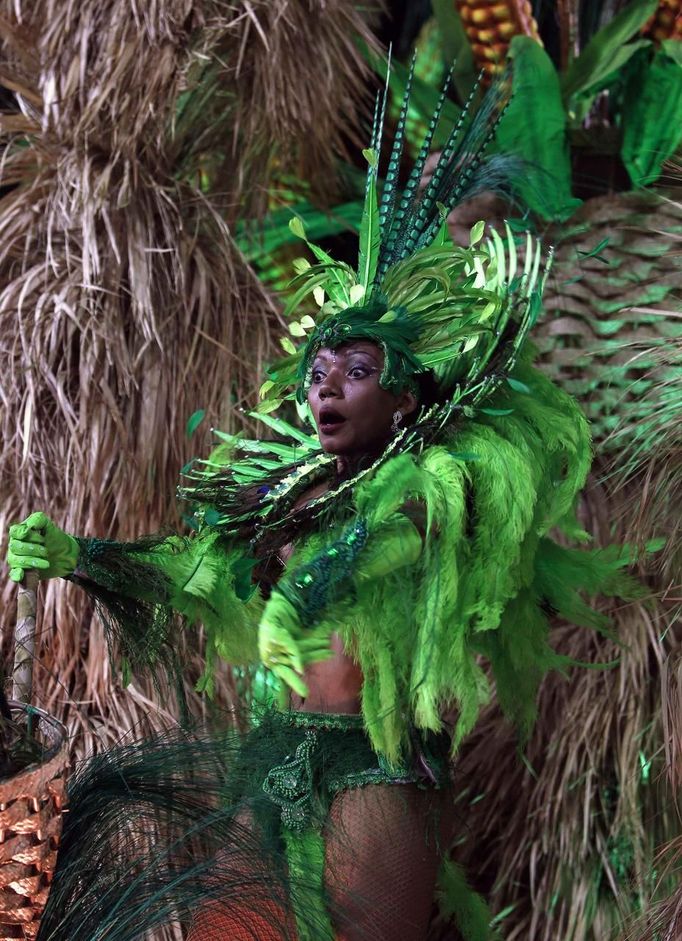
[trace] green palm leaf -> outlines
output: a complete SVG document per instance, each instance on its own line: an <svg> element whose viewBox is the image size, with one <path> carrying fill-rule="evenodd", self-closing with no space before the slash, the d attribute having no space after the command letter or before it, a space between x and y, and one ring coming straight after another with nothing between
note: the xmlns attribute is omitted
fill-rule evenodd
<svg viewBox="0 0 682 941"><path fill-rule="evenodd" d="M378 157L375 151L369 149L364 152L365 156L369 163L368 182L365 199L365 203L359 237L359 252L358 283L364 287L366 297L375 278L380 247L380 222L377 198L376 182L378 163Z"/></svg>

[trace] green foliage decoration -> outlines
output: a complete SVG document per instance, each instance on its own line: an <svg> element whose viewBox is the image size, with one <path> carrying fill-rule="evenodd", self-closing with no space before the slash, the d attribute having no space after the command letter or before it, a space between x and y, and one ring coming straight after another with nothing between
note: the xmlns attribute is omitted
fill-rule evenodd
<svg viewBox="0 0 682 941"><path fill-rule="evenodd" d="M504 152L516 153L526 161L530 171L526 179L519 184L519 192L523 202L545 218L563 220L569 217L580 203L571 193L571 173L566 114L562 100L559 77L547 52L532 38L520 35L513 38L509 53L513 66L513 92L510 104L498 127L496 141L498 148Z"/></svg>
<svg viewBox="0 0 682 941"><path fill-rule="evenodd" d="M637 50L651 43L646 39L631 40L656 10L658 0L634 0L609 22L594 34L581 54L572 61L562 78L563 94L571 112L571 99L575 99L574 108L580 99L580 110L585 114L596 93L605 87L612 74L623 67Z"/></svg>
<svg viewBox="0 0 682 941"><path fill-rule="evenodd" d="M663 163L672 156L682 140L682 43L675 40L665 40L650 61L641 56L626 88L626 96L630 103L623 115L623 137L622 154L624 162L634 186L638 187L650 185L659 177Z"/></svg>

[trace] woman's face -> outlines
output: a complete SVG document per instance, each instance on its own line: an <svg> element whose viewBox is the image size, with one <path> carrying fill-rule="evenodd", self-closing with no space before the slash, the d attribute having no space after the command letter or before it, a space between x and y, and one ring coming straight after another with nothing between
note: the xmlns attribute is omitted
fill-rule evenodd
<svg viewBox="0 0 682 941"><path fill-rule="evenodd" d="M383 350L372 342L359 340L346 343L333 350L324 347L316 354L312 369L312 382L308 394L308 401L312 411L323 450L343 457L358 458L367 454L380 453L391 437L394 412L400 410L405 416L416 408L416 397L410 392L395 394L381 387L379 383L384 361Z"/></svg>

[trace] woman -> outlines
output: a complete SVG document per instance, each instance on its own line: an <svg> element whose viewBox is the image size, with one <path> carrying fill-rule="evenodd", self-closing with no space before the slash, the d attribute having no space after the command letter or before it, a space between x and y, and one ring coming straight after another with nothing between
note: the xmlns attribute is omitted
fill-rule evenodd
<svg viewBox="0 0 682 941"><path fill-rule="evenodd" d="M375 193L382 122L375 120L357 272L309 244L318 263L300 262L290 310L314 293L320 311L292 323L286 358L273 366L262 391L274 408L286 396L309 408L318 436L310 436L263 411L261 419L294 444L225 439L208 462L195 465L182 492L193 505L197 535L124 544L68 537L41 513L12 528L8 558L14 579L29 568L74 579L109 609L128 659L144 665L171 651L171 609L204 624L208 665L200 687L210 694L215 661L264 664L292 694L289 708L262 716L222 775L223 845L200 888L191 938L403 939L425 939L438 872L451 829L446 754L455 751L489 695L488 661L501 705L526 733L532 721L536 688L547 669L566 665L547 643L548 617L555 613L597 628L603 620L581 600L580 590L630 591L616 554L563 548L548 537L552 527L584 540L571 511L590 464L589 433L576 403L531 366L525 338L537 315L542 287L540 247L527 236L523 268L518 265L513 237L481 243L483 225L475 226L468 250L451 244L443 218L455 203L480 186L481 148L495 126L504 92L495 86L459 144L455 130L425 191L416 191L438 115L402 194L395 185L407 104L406 95L380 204ZM486 917L453 867L441 872L441 906L469 937L486 937ZM258 881L283 887L257 896ZM180 906L182 880L176 879L173 905ZM451 731L442 723L445 713L457 718ZM297 219L291 229L306 238Z"/></svg>

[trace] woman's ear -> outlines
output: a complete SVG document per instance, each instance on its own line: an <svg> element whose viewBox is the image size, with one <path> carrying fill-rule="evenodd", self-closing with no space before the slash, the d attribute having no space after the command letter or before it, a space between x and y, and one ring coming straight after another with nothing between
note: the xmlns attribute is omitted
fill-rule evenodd
<svg viewBox="0 0 682 941"><path fill-rule="evenodd" d="M411 391L403 391L398 397L396 404L396 408L405 416L409 415L415 411L418 405L418 400L415 394Z"/></svg>

